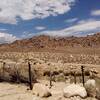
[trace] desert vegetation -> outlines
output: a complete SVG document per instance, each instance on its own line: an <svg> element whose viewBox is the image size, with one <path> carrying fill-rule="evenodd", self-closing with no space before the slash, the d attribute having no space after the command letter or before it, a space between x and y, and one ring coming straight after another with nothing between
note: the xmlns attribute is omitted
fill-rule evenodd
<svg viewBox="0 0 100 100"><path fill-rule="evenodd" d="M100 79L100 57L99 55L93 55L87 54L89 55L81 54L73 54L59 53L41 52L2 52L4 53L0 53L0 81L3 82L13 82L18 84L18 83L22 84L23 83L27 85L28 88L29 86L29 67L28 63L30 63L31 67L31 72L32 84L38 84L36 87L33 85L33 92L35 88L35 91L36 95L45 96L47 96L48 98L46 99L48 100L51 98L53 98L51 95L53 95L50 91L58 84L62 82L65 85L63 86L67 86L69 84L81 84L82 87L82 73L81 66L84 66L84 80L85 82L89 80L89 79L93 79L96 80L97 84L98 85L94 86L94 89L91 88L91 85L87 85L86 87L86 91L88 92L89 96L96 99L96 94L99 91L100 85L99 86ZM36 92L38 85L41 87L45 87L46 86L51 89L49 90L45 90L47 94L44 95L39 92L43 90L39 90ZM81 100L81 97L75 97L71 96L74 98L80 98ZM91 93L89 93L93 91L92 90L96 93ZM61 84L62 89L64 88ZM86 99L88 95L84 98ZM96 89L96 88L98 88L97 92ZM39 95L37 92L38 92L40 93ZM60 100L63 100L63 98L61 97L62 99ZM68 98L69 98L72 100L69 96ZM41 81L44 80L44 82ZM42 83L43 85L43 86L41 85ZM76 94L77 93L73 94L76 95ZM52 97L48 97L49 96L51 96ZM66 94L66 89L65 92ZM97 81L98 79L99 81ZM47 84L46 82L47 80ZM77 95L79 95L78 93ZM80 88L81 90L81 87Z"/></svg>
<svg viewBox="0 0 100 100"><path fill-rule="evenodd" d="M15 93L15 98L14 100L100 100L100 59L99 36L100 38L99 32L98 34L91 36L83 37L79 38L75 37L62 38L51 38L47 36L44 36L34 37L30 39L17 41L13 42L15 43L8 44L4 44L0 45L0 87L1 91L5 83L9 87L5 86L4 91L12 92L10 93L12 94L2 93L0 95L0 100L6 100L9 96L9 100L13 100L10 95L14 98L13 92L14 93ZM11 91L9 90L13 87L15 88ZM24 93L21 96L21 92L25 92ZM17 93L19 93L20 95L16 94ZM43 41L46 40L46 42ZM7 88L10 87L10 89Z"/></svg>

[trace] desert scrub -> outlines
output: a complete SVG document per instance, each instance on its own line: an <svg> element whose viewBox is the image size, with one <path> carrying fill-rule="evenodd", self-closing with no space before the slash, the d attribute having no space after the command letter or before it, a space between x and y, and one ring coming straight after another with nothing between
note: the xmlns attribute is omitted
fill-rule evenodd
<svg viewBox="0 0 100 100"><path fill-rule="evenodd" d="M55 81L62 82L66 81L65 77L63 73L59 73L61 74L55 76Z"/></svg>

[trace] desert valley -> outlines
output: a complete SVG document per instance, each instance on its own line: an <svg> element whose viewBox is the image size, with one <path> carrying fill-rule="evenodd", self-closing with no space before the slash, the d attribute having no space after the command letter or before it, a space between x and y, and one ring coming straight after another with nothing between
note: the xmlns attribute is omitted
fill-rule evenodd
<svg viewBox="0 0 100 100"><path fill-rule="evenodd" d="M75 36L67 37L53 37L45 35L34 36L34 37L28 39L18 40L17 40L12 43L10 43L0 44L0 100L100 100L100 33L96 33L96 34L83 37L73 37ZM31 68L29 71L29 67ZM31 73L31 78L30 76Z"/></svg>

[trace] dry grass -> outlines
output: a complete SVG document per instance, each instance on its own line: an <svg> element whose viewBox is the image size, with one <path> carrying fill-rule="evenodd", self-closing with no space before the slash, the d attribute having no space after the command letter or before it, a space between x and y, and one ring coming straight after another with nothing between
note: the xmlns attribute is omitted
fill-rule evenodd
<svg viewBox="0 0 100 100"><path fill-rule="evenodd" d="M39 80L41 78L45 78L49 79L50 73L52 70L52 74L55 75L57 81L58 80L65 80L65 77L71 75L72 77L74 76L74 72L76 72L76 76L81 76L81 65L85 66L85 74L86 76L90 76L91 68L94 75L100 76L100 67L98 67L100 63L100 56L98 55L94 55L78 54L74 54L58 53L40 52L30 52L26 53L10 52L4 52L1 54L0 52L0 70L1 68L0 76L1 80L15 81L19 80L21 82L28 82L28 66L27 62L29 61L31 62L33 78L33 82L36 78L36 76ZM7 62L4 68L3 70L3 62ZM60 75L64 74L62 75L64 75L63 79L62 76L60 79Z"/></svg>

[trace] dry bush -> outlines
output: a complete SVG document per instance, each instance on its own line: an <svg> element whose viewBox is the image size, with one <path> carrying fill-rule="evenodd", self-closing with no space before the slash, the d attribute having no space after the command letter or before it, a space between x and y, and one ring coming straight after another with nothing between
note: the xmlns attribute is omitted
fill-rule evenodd
<svg viewBox="0 0 100 100"><path fill-rule="evenodd" d="M28 84L29 80L28 66L27 64L17 64L19 65L15 64L12 64L6 63L5 66L1 66L0 69L1 67L0 74L0 79L1 81L14 82L27 82ZM32 75L32 81L36 81L36 75L34 70L32 69L31 73Z"/></svg>

